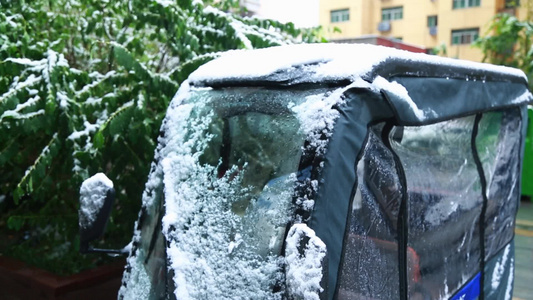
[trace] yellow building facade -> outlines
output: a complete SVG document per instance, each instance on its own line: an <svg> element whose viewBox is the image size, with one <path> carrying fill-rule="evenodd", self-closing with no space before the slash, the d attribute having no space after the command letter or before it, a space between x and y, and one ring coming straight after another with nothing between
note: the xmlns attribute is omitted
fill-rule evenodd
<svg viewBox="0 0 533 300"><path fill-rule="evenodd" d="M400 39L405 43L419 46L428 49L445 44L448 57L464 59L475 61L481 61L483 57L480 50L470 45L479 35L486 35L490 21L498 12L506 11L514 14L521 19L527 18L527 5L515 6L520 2L505 0L320 0L320 23L325 30L326 37L333 41L354 38L367 35L376 35L391 38ZM526 4L526 0L521 0Z"/></svg>

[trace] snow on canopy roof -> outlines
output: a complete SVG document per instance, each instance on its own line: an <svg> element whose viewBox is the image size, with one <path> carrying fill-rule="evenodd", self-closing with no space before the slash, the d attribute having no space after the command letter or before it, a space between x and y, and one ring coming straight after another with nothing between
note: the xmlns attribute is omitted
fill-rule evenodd
<svg viewBox="0 0 533 300"><path fill-rule="evenodd" d="M226 52L220 57L202 66L188 77L191 85L201 86L220 85L227 83L236 84L244 82L252 82L263 81L289 84L319 82L329 82L346 80L354 81L357 77L372 80L378 75L386 78L397 75L449 77L458 78L478 77L484 80L528 82L525 74L520 70L512 68L411 52L387 47L364 44L299 44L252 50L235 50Z"/></svg>

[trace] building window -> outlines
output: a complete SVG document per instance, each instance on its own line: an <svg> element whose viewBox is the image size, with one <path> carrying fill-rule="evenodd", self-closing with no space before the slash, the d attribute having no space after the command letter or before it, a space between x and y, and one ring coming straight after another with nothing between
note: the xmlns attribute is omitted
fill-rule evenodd
<svg viewBox="0 0 533 300"><path fill-rule="evenodd" d="M520 1L518 0L505 0L505 8L512 8L519 7L520 5Z"/></svg>
<svg viewBox="0 0 533 300"><path fill-rule="evenodd" d="M349 21L349 9L343 9L339 10L332 10L330 13L330 17L331 23L335 23Z"/></svg>
<svg viewBox="0 0 533 300"><path fill-rule="evenodd" d="M438 24L438 17L436 16L428 16L427 19L427 26L430 27L436 27Z"/></svg>
<svg viewBox="0 0 533 300"><path fill-rule="evenodd" d="M395 7L393 8L388 8L382 9L382 21L387 21L403 19L403 7Z"/></svg>
<svg viewBox="0 0 533 300"><path fill-rule="evenodd" d="M473 43L478 37L479 35L479 28L474 28L476 29L456 30L452 30L452 45L469 44Z"/></svg>
<svg viewBox="0 0 533 300"><path fill-rule="evenodd" d="M453 0L453 9L463 8L472 7L479 7L480 5L480 1L482 0Z"/></svg>

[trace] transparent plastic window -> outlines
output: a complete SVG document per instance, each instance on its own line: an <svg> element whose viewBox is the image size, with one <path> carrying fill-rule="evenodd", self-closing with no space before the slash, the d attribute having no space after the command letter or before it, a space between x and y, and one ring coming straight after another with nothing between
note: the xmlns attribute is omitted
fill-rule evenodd
<svg viewBox="0 0 533 300"><path fill-rule="evenodd" d="M475 141L487 183L487 210L484 222L485 237L480 236L480 219L483 201L480 177L474 160L472 143L475 115L419 127L394 127L388 136L392 149L398 156L405 173L408 211L407 277L409 298L447 299L478 274L481 260L488 260L505 247L513 236L514 219L518 201L519 155L521 122L518 108L503 111L484 113L481 119ZM349 218L349 230L345 242L344 259L342 263L338 299L351 299L359 297L378 299L391 299L399 297L398 231L397 227L399 208L403 197L401 185L392 153L381 140L383 124L372 127L362 157L357 166L358 183ZM492 286L497 286L500 279L499 269L495 269ZM485 239L486 250L483 256L480 250L481 238Z"/></svg>
<svg viewBox="0 0 533 300"><path fill-rule="evenodd" d="M134 238L134 249L128 260L130 270L125 273L121 294L126 300L128 295L141 295L147 299L157 299L160 292L172 293L176 299L281 299L285 281L284 258L280 256L287 224L294 215L295 187L303 184L315 189L313 182L299 182L299 162L305 151L304 142L317 149L319 132L325 133L337 116L330 105L317 107L317 101L331 95L326 89L306 90L286 90L280 91L255 88L238 88L233 89L196 89L179 93L170 106L162 128L164 135L160 138L151 172L143 198L143 223ZM163 277L158 276L167 268L168 291L162 290ZM157 252L158 241L165 241L166 251ZM312 210L312 199L299 199L305 204ZM310 129L311 117L322 125ZM154 234L162 231L162 238L154 240ZM301 111L317 111L312 116ZM163 198L164 206L158 205ZM341 101L337 94L334 100Z"/></svg>
<svg viewBox="0 0 533 300"><path fill-rule="evenodd" d="M471 144L475 118L471 116L419 127L396 127L394 131L403 130L401 138L391 140L392 147L401 160L407 181L408 205L408 247L414 251L419 259L419 265L410 264L407 268L420 270L420 278L418 282L408 281L409 294L418 293L437 299L443 299L450 296L479 271L480 261L480 243L479 222L482 206L482 199L480 179L474 159Z"/></svg>
<svg viewBox="0 0 533 300"><path fill-rule="evenodd" d="M380 127L374 127L370 133L369 138L364 150L364 154L357 166L357 172L358 184L348 222L349 227L345 245L345 251L340 273L338 299L397 299L399 295L399 282L397 224L399 205L402 198L401 187L392 154L384 145L380 139L381 133Z"/></svg>
<svg viewBox="0 0 533 300"><path fill-rule="evenodd" d="M519 186L519 164L521 124L520 113L518 109L511 109L500 112L484 113L479 125L479 132L476 143L487 181L487 208L485 216L485 260L488 260L503 248L513 238L516 212L520 195Z"/></svg>
<svg viewBox="0 0 533 300"><path fill-rule="evenodd" d="M272 299L281 298L278 287L283 284L282 259L279 255L286 226L291 216L291 201L304 137L298 133L299 124L291 114L271 114L244 110L235 115L230 112L221 112L210 102L192 112L192 116L185 129L187 133L185 140L194 141L191 145L191 153L171 153L162 160L167 210L163 222L163 231L169 243L168 253L176 287L175 294L178 299L207 299L251 298L255 297ZM282 148L278 141L284 141Z"/></svg>

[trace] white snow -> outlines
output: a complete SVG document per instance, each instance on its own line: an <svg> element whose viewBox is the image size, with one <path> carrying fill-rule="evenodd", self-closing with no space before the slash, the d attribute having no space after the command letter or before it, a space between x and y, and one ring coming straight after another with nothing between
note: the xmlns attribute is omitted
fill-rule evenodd
<svg viewBox="0 0 533 300"><path fill-rule="evenodd" d="M6 20L7 22L10 26L16 28L21 26L19 25L23 22L18 23L11 20L16 19L23 19L22 15L18 14L14 14L16 15L6 16Z"/></svg>
<svg viewBox="0 0 533 300"><path fill-rule="evenodd" d="M73 141L85 136L89 136L90 134L91 133L96 131L100 126L100 124L92 124L87 121L84 121L84 129L79 131L74 131L66 138Z"/></svg>
<svg viewBox="0 0 533 300"><path fill-rule="evenodd" d="M523 94L512 100L511 103L522 103L528 101L533 98L533 97L532 93L528 90L526 90Z"/></svg>
<svg viewBox="0 0 533 300"><path fill-rule="evenodd" d="M242 22L240 22L235 20L230 23L230 26L235 30L236 34L236 35L243 44L244 44L246 50L247 49L253 49L253 46L251 42L245 34Z"/></svg>
<svg viewBox="0 0 533 300"><path fill-rule="evenodd" d="M8 91L0 96L0 102L1 102L10 97L14 95L18 92L24 89L32 86L40 81L41 81L42 77L40 76L35 76L34 74L30 74L25 80L24 82L18 82L18 77L16 77L16 78Z"/></svg>
<svg viewBox="0 0 533 300"><path fill-rule="evenodd" d="M133 267L130 273L128 273L127 278L131 282L135 282L135 286L126 289L123 285L121 287L119 291L119 295L123 297L122 299L127 300L131 300L150 299L150 291L151 283L150 278L145 268L141 267ZM132 259L128 259L129 264ZM127 279L125 277L123 280Z"/></svg>
<svg viewBox="0 0 533 300"><path fill-rule="evenodd" d="M505 295L505 300L511 300L512 298L512 293L514 278L514 258L511 258L510 267L510 273L509 278L507 282L506 290Z"/></svg>
<svg viewBox="0 0 533 300"><path fill-rule="evenodd" d="M234 174L238 168L230 169L225 176L215 181L212 174L216 174L216 168L208 165L200 166L194 154L179 153L192 147L186 141L180 151L169 155L162 161L166 206L166 214L163 219L163 232L171 244L167 250L177 287L175 294L177 299L227 299L236 298L247 299L256 296L262 299L280 298L268 290L279 274L279 258L270 256L263 260L254 248L257 232L254 214L241 217L231 211L232 201L247 197L249 191L241 188L242 174L230 179L230 174ZM200 120L200 124L193 124L194 131L202 131L205 127ZM172 227L179 229L172 232Z"/></svg>
<svg viewBox="0 0 533 300"><path fill-rule="evenodd" d="M98 85L107 79L112 77L116 75L116 72L117 71L113 70L103 75L97 72L93 72L89 74L89 77L96 79L90 84L84 86L81 90L76 92L76 96L79 96L89 91L94 87Z"/></svg>
<svg viewBox="0 0 533 300"><path fill-rule="evenodd" d="M286 276L287 288L290 295L297 299L315 300L319 300L319 294L324 289L319 285L322 278L322 262L326 255L326 245L316 236L314 231L304 224L294 224L291 228L286 239ZM304 250L303 256L299 250L301 239L308 236L309 240Z"/></svg>
<svg viewBox="0 0 533 300"><path fill-rule="evenodd" d="M491 286L492 290L496 290L499 286L503 275L504 273L506 264L509 257L510 251L510 245L506 245L503 255L496 263L492 276L491 282Z"/></svg>
<svg viewBox="0 0 533 300"><path fill-rule="evenodd" d="M344 104L344 93L349 89L362 87L367 88L374 88L371 84L358 77L355 81L345 87L339 88L329 93L318 94L306 97L306 101L298 105L290 105L289 107L296 116L301 124L300 131L307 136L307 140L319 155L325 153L328 140L320 140L323 133L326 137L330 137L332 131L337 118L339 117L339 111L333 107ZM314 183L314 188L317 188L318 183Z"/></svg>
<svg viewBox="0 0 533 300"><path fill-rule="evenodd" d="M175 4L175 1L169 0L156 0L157 3L164 7L166 7L171 6Z"/></svg>
<svg viewBox="0 0 533 300"><path fill-rule="evenodd" d="M248 25L239 20L234 18L229 14L211 6L206 6L203 10L203 14L213 14L219 18L226 18L234 32L235 38L239 39L242 43L245 49L253 49L253 45L248 36L257 36L273 45L279 45L290 44L292 37L273 28L266 29L255 25Z"/></svg>
<svg viewBox="0 0 533 300"><path fill-rule="evenodd" d="M322 94L310 96L307 97L305 102L297 106L291 108L299 120L301 125L300 129L306 136L312 147L316 148L318 153L324 153L328 141L319 139L323 133L327 133L332 131L336 119L338 118L339 114L338 110L332 108L334 104L339 104L343 101L342 96L343 89L339 89L330 95Z"/></svg>
<svg viewBox="0 0 533 300"><path fill-rule="evenodd" d="M269 75L282 70L288 70L297 66L315 64L314 71L305 81L312 82L347 79L351 80L366 75L376 66L393 58L398 58L414 62L424 62L438 66L451 66L471 68L481 70L498 72L526 78L524 73L518 69L440 57L400 50L386 47L362 44L299 44L279 47L274 47L249 51L243 50L235 50L224 53L221 57L206 64L194 72L189 78L191 83L224 79L231 80L246 78L251 79Z"/></svg>
<svg viewBox="0 0 533 300"><path fill-rule="evenodd" d="M18 112L11 110L5 111L0 117L0 121L5 118L10 117L16 119L29 119L40 115L44 115L45 114L45 110L44 109L40 109L40 110L23 114L19 114Z"/></svg>
<svg viewBox="0 0 533 300"><path fill-rule="evenodd" d="M143 295L149 292L150 284L149 280L147 285L143 286L137 282L144 280L141 275L140 279L139 276L134 274L141 272L147 272L143 270L137 270L140 266L135 262L138 260L138 256L133 256L133 244L137 244L140 243L141 237L141 233L138 229L138 221L136 221L134 227L134 232L132 240L124 249L129 249L129 254L127 260L127 265L131 267L131 272L124 272L122 280L122 284L119 290L117 299L118 298L119 300L122 296L125 300L134 299L135 294ZM143 298L146 299L147 297Z"/></svg>
<svg viewBox="0 0 533 300"><path fill-rule="evenodd" d="M113 183L104 173L98 173L83 182L80 189L80 217L79 221L80 227L87 227L95 221L99 210L103 207L108 190L113 188Z"/></svg>
<svg viewBox="0 0 533 300"><path fill-rule="evenodd" d="M222 54L220 58L213 60L196 70L188 79L193 84L222 80L252 80L283 72L288 76L297 68L303 68L308 71L305 78L291 78L297 82L318 82L348 80L352 81L353 86L367 87L377 92L383 91L395 95L407 105L417 119L421 121L437 116L436 112L430 109L420 109L410 96L407 90L400 84L386 79L380 76L365 79L372 80L371 85L362 79L365 75L369 75L373 68L392 59L402 59L408 62L423 62L440 67L458 67L473 68L480 71L497 72L519 77L526 78L524 73L520 70L506 67L445 58L400 50L386 47L361 44L302 44L260 49L251 51L241 50L230 51ZM306 119L321 109L320 105L325 107L330 103L320 103L320 97L315 101L311 101L306 108L294 108L297 113ZM526 92L518 98L512 99L512 103L524 103L533 98L530 92ZM311 122L303 128L312 128L318 125Z"/></svg>
<svg viewBox="0 0 533 300"><path fill-rule="evenodd" d="M206 6L203 10L204 14L212 14L223 17L224 16L226 16L226 14L218 9L211 6Z"/></svg>
<svg viewBox="0 0 533 300"><path fill-rule="evenodd" d="M160 145L157 151L156 158L159 162L150 176L147 187L160 185L161 175L163 180L166 212L162 222L164 235L169 242L167 251L176 284L175 294L177 299L248 299L256 297L262 299L279 299L281 294L271 292L270 287L281 277L280 270L281 258L271 255L261 256L253 245L257 242L257 224L252 221L258 218L249 209L243 217L231 211L232 202L247 196L249 192L246 188L242 188L242 174L231 176L237 169L228 170L222 178L216 178L216 167L209 165L201 165L197 160L211 138L203 136L213 117L213 113L208 113L204 116L188 119L194 108L202 107L207 99L200 99L194 104L179 104L188 95L186 82L172 101L162 128L165 132L165 137L160 139ZM152 205L154 199L148 194L143 195L143 205ZM271 220L287 218L287 216L278 216Z"/></svg>
<svg viewBox="0 0 533 300"><path fill-rule="evenodd" d="M45 63L46 61L46 59L41 60L37 61L33 61L29 59L25 58L7 58L5 61L13 62L14 63L23 65L30 66L34 67L39 66Z"/></svg>
<svg viewBox="0 0 533 300"><path fill-rule="evenodd" d="M395 95L406 102L411 110L417 118L418 120L422 121L426 119L429 115L436 116L436 114L433 110L424 111L418 108L417 104L412 100L404 86L396 82L395 81L391 82L380 76L377 76L373 82L373 86L378 89L383 90L387 92Z"/></svg>
<svg viewBox="0 0 533 300"><path fill-rule="evenodd" d="M24 116L28 117L28 114L23 114L22 111L23 110L32 106L37 103L40 99L40 98L37 94L36 96L29 99L25 102L17 105L15 109L13 110L8 110L3 113L0 117L0 121L4 118L10 116L10 117L19 118L24 118Z"/></svg>
<svg viewBox="0 0 533 300"><path fill-rule="evenodd" d="M36 66L32 69L35 71L42 71L42 75L49 90L53 89L52 88L50 79L52 72L54 72L55 68L60 67L69 67L68 62L65 58L63 54L59 54L52 50L47 50L47 58L45 62L40 66Z"/></svg>
<svg viewBox="0 0 533 300"><path fill-rule="evenodd" d="M60 108L64 109L68 108L68 103L70 100L64 91L58 91L56 94L58 101L59 99L59 104Z"/></svg>
<svg viewBox="0 0 533 300"><path fill-rule="evenodd" d="M167 252L176 285L175 294L177 299L281 299L281 293L272 291L271 286L285 282L283 268L287 261L278 255L285 227L290 220L292 188L298 179L294 172L278 178L275 183L265 185L259 194L243 184L247 172L246 165L241 170L235 166L219 179L217 175L217 166L199 164L199 158L213 136L205 133L214 115L213 111L200 109L210 103L206 95L192 103L184 102L190 95L190 86L184 81L169 107L161 128L165 133L164 137L160 137L158 147L143 197L143 207L154 206L154 190L163 183L164 188L165 212L162 221L162 231L169 244ZM298 101L299 105L289 105L301 126L299 131L320 149L319 137L324 134L329 135L338 113L332 106L342 102L343 88L324 93L324 89L314 94ZM295 274L297 268L313 267L313 262L325 256L325 245L315 236L307 250L310 261L293 261L292 281L310 279L295 292L309 296L318 294L321 275L320 267L308 270L301 275ZM124 281L128 286L136 286L138 280L143 280L142 270L132 269L143 268L142 264L133 261L131 274L126 274ZM231 210L236 200L251 199L242 215ZM296 200L306 209L312 209L315 200L306 198ZM308 188L317 191L318 181L308 181ZM195 92L209 91L209 88L194 88ZM123 289L120 294L126 296L127 290ZM206 113L198 116L201 110ZM137 234L134 239L140 238Z"/></svg>

